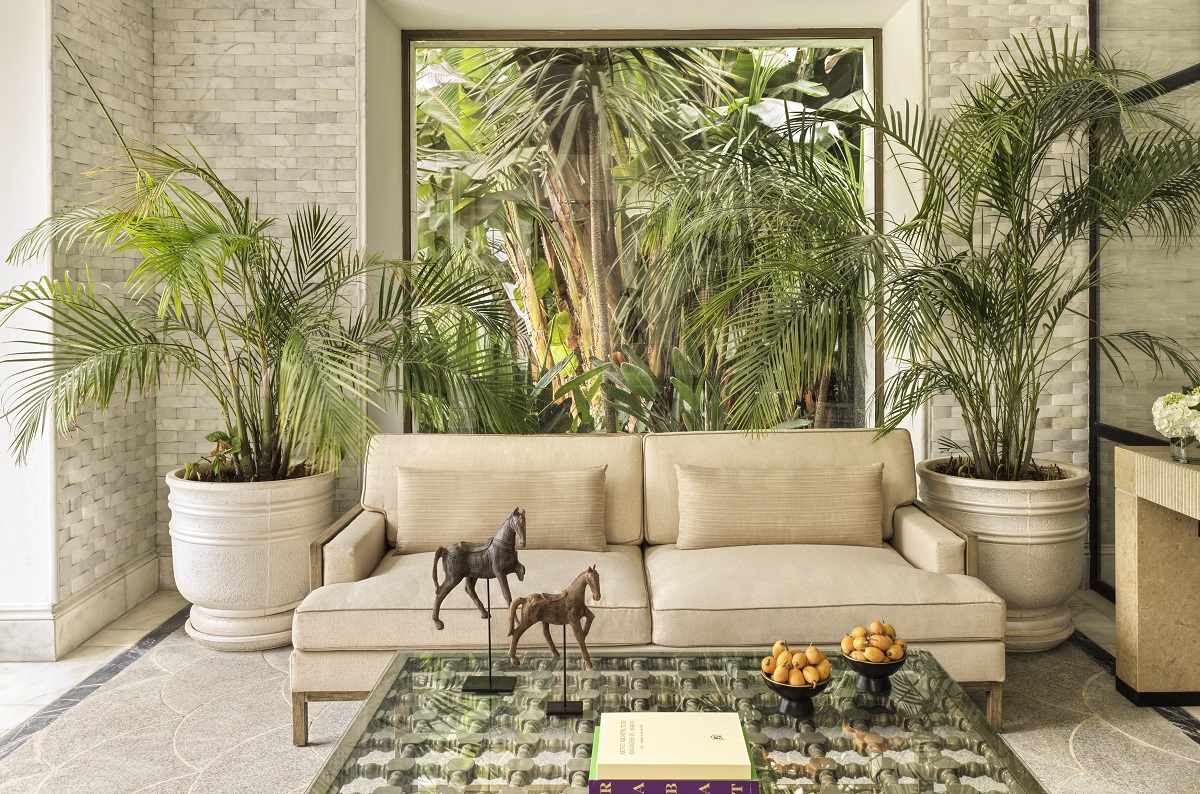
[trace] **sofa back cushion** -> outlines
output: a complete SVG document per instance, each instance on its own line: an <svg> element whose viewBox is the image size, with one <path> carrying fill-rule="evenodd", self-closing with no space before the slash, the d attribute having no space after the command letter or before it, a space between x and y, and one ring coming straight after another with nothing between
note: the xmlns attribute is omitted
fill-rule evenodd
<svg viewBox="0 0 1200 794"><path fill-rule="evenodd" d="M882 463L856 467L800 470L770 469L723 469L677 464L679 525L676 546L682 550L751 545L794 544L844 545L882 547Z"/></svg>
<svg viewBox="0 0 1200 794"><path fill-rule="evenodd" d="M526 547L532 549L555 549L605 552L606 545L604 521L606 465L577 470L525 472L463 471L399 468L397 472L397 527L392 544L401 553L429 552L457 541L483 542L494 536L516 506L526 512Z"/></svg>
<svg viewBox="0 0 1200 794"><path fill-rule="evenodd" d="M398 511L398 472L399 468L465 472L528 473L548 471L573 471L605 466L604 503L603 519L607 544L640 544L642 537L642 501L643 467L641 438L635 435L615 434L516 436L406 433L377 435L370 440L363 471L362 504L385 514L388 539L393 546L396 542L398 521L408 521ZM508 504L488 537L498 529L500 523L517 504ZM457 498L457 494L446 494L447 499ZM527 510L527 523L533 521Z"/></svg>
<svg viewBox="0 0 1200 794"><path fill-rule="evenodd" d="M884 540L891 538L893 512L899 506L910 503L916 499L915 465L910 435L904 430L895 430L875 442L873 429L775 431L752 434L736 431L653 434L645 437L645 524L647 542L654 544L676 543L679 526L677 464L735 469L761 469L808 470L855 467L873 463L883 463L880 524Z"/></svg>

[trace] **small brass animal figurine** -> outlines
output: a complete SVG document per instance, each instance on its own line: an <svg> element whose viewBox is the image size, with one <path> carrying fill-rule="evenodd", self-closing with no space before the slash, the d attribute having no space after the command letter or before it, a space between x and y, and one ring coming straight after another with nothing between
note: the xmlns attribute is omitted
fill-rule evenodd
<svg viewBox="0 0 1200 794"><path fill-rule="evenodd" d="M523 582L525 567L519 562L516 549L526 546L526 526L525 511L517 507L506 519L492 539L482 543L459 542L447 547L438 547L435 551L433 566L433 577L436 593L432 616L436 628L441 631L445 625L439 618L441 603L460 582L466 579L466 591L478 608L482 618L487 619L491 617L474 588L479 579L497 579L507 604L513 601L507 579L508 573L513 573ZM438 581L438 565L440 561L446 577L442 583Z"/></svg>
<svg viewBox="0 0 1200 794"><path fill-rule="evenodd" d="M595 616L584 602L589 588L593 602L601 599L600 576L594 565L577 576L570 586L558 594L542 593L519 597L511 602L509 609L510 662L515 666L521 666L516 654L516 648L521 636L536 623L541 622L546 643L555 658L560 654L551 636L550 625L569 625L580 648L581 654L587 668L593 667L585 640Z"/></svg>

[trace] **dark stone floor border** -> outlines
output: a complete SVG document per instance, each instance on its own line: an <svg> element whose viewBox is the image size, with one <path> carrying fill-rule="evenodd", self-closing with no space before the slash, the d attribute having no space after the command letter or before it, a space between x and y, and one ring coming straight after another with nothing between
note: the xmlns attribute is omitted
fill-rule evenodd
<svg viewBox="0 0 1200 794"><path fill-rule="evenodd" d="M61 716L181 627L186 622L190 608L189 606L182 609L129 648L119 654L76 686L0 738L0 759L7 757L33 735L51 724Z"/></svg>
<svg viewBox="0 0 1200 794"><path fill-rule="evenodd" d="M1156 706L1144 708L1151 708L1177 727L1195 742L1200 744L1200 720L1195 717L1180 707L1168 707ZM1077 629L1070 638L1071 642L1079 648L1103 668L1116 680L1115 665L1115 657L1095 643Z"/></svg>

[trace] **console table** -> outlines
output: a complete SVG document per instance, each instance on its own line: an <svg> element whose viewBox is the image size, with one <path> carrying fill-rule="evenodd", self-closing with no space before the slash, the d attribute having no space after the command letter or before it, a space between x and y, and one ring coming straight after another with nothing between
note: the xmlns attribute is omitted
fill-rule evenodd
<svg viewBox="0 0 1200 794"><path fill-rule="evenodd" d="M1138 706L1200 705L1200 663L1192 655L1172 653L1172 647L1200 630L1200 481L1200 466L1172 462L1169 447L1116 447L1115 452L1116 661L1117 689Z"/></svg>

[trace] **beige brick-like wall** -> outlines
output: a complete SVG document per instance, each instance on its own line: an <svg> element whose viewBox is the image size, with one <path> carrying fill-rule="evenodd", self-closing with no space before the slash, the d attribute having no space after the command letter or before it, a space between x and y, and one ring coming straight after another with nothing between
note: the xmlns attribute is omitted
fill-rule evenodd
<svg viewBox="0 0 1200 794"><path fill-rule="evenodd" d="M1065 27L1077 33L1085 45L1088 33L1088 0L1062 0L1058 2L1010 2L1006 0L926 0L927 96L931 111L946 110L965 84L993 73L995 58L1014 35L1050 31L1060 33ZM1075 348L1078 354L1053 381L1042 404L1035 452L1039 457L1087 466L1088 405L1088 367L1086 345ZM948 396L935 400L930 409L930 441L936 454L938 438L946 437L965 442L960 410ZM1065 341L1084 339L1087 334L1087 322L1080 318L1068 318L1059 326L1058 335ZM1068 263L1076 268L1086 266L1087 246L1085 242L1075 250ZM1078 308L1086 311L1086 302Z"/></svg>
<svg viewBox="0 0 1200 794"><path fill-rule="evenodd" d="M194 145L239 194L252 196L262 215L282 216L314 201L340 215L353 230L359 219L358 150L358 0L245 0L236 3L207 0L154 0L154 133L175 146ZM159 394L157 405L157 472L159 476L208 451L203 435L222 426L217 412L199 389L189 389L184 396ZM164 557L170 554L165 485L159 486L159 548ZM339 483L338 504L357 501L357 483L345 476Z"/></svg>
<svg viewBox="0 0 1200 794"><path fill-rule="evenodd" d="M156 435L153 398L132 398L123 405L120 399L104 417L84 416L74 434L57 440L57 502L58 601L69 599L122 574L134 563L154 552L157 532L155 455ZM127 137L147 137L152 130L153 57L150 0L93 0L84 14L75 2L56 0L52 5L52 32L64 41L90 79ZM116 152L117 138L62 48L55 47L51 69L53 188L55 210L95 199L84 173L107 162ZM55 257L55 276L69 272L76 278L87 265L94 279L118 293L136 259L130 255L84 257L73 255Z"/></svg>

